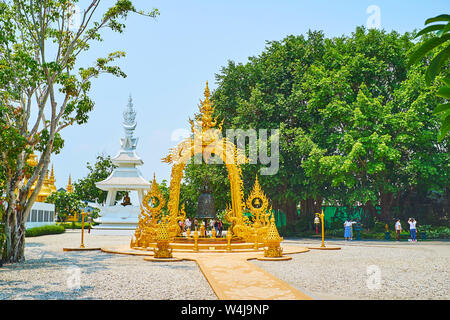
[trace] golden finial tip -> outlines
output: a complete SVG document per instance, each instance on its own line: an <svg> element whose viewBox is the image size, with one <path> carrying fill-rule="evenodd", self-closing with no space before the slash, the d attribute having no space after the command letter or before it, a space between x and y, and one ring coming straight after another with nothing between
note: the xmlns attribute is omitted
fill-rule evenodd
<svg viewBox="0 0 450 320"><path fill-rule="evenodd" d="M208 81L206 81L206 86L204 94L206 98L209 98L210 96L210 92L209 88Z"/></svg>

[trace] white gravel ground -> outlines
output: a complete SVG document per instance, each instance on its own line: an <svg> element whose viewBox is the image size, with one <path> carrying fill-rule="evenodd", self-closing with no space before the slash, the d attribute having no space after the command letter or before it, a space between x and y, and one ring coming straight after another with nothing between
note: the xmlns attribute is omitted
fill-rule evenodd
<svg viewBox="0 0 450 320"><path fill-rule="evenodd" d="M194 261L188 261L170 263L144 261L143 257L135 256L107 254L99 251L87 252L63 252L62 247L74 247L80 244L80 231L69 231L64 234L26 239L26 263L7 265L0 269L0 299L139 299L213 300L218 299ZM449 281L450 249L450 242L397 243L393 242L341 242L327 242L327 245L342 246L340 251L326 251L312 250L306 253L292 255L293 260L277 262L251 260L253 263L315 298L326 299L450 299ZM130 237L121 235L110 236L86 234L86 246L95 247L122 245L129 242ZM286 240L285 244L307 246L319 246L319 242L313 240L299 241Z"/></svg>
<svg viewBox="0 0 450 320"><path fill-rule="evenodd" d="M195 262L187 261L168 263L161 262L155 263L144 261L143 257L124 255L107 254L99 251L85 252L63 252L62 247L76 247L80 242L80 233L70 231L65 234L28 238L26 242L26 262L21 264L7 265L0 269L0 299L56 299L60 300L85 299L130 299L209 300L217 298ZM98 236L86 235L86 244L91 247L120 245L128 242L130 238L126 236ZM80 281L76 282L78 274Z"/></svg>
<svg viewBox="0 0 450 320"><path fill-rule="evenodd" d="M450 299L450 242L419 242L415 243L401 242L381 242L337 241L328 242L327 246L340 246L342 250L330 251L312 250L306 253L292 255L292 260L281 263L266 261L254 261L255 264L313 297L320 299L399 299L403 300L416 299ZM318 241L307 240L305 241L285 241L286 244L300 244L315 247L321 246Z"/></svg>

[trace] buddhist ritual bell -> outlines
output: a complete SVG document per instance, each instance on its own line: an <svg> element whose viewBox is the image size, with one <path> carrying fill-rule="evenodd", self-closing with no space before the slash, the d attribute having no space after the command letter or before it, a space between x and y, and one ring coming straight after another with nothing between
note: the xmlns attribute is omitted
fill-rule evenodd
<svg viewBox="0 0 450 320"><path fill-rule="evenodd" d="M197 218L202 219L211 219L216 218L216 212L215 207L214 198L207 184L205 186L200 195L198 199L197 216Z"/></svg>

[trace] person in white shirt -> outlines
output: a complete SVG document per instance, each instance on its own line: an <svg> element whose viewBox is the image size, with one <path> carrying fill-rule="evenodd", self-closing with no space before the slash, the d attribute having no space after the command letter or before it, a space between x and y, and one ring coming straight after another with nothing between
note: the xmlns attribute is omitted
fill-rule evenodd
<svg viewBox="0 0 450 320"><path fill-rule="evenodd" d="M344 231L345 229L344 235L344 239L347 240L352 240L352 231L351 229L353 224L357 222L352 221L349 219L347 219L344 223Z"/></svg>
<svg viewBox="0 0 450 320"><path fill-rule="evenodd" d="M397 241L400 241L400 234L402 230L400 219L397 219L397 223L396 221L395 226Z"/></svg>
<svg viewBox="0 0 450 320"><path fill-rule="evenodd" d="M416 222L414 218L409 218L408 222L410 226L411 241L414 242L416 242L417 241L416 236L416 226L417 220Z"/></svg>
<svg viewBox="0 0 450 320"><path fill-rule="evenodd" d="M191 220L188 218L186 218L185 222L185 226L186 230L184 231L187 231L188 227L190 230L191 226Z"/></svg>

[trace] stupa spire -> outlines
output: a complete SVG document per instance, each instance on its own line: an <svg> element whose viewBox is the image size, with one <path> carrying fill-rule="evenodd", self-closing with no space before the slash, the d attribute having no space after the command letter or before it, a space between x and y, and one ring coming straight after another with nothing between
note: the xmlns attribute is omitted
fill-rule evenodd
<svg viewBox="0 0 450 320"><path fill-rule="evenodd" d="M69 173L69 178L67 187L66 188L68 193L72 193L74 190L74 189L71 182L71 176Z"/></svg>
<svg viewBox="0 0 450 320"><path fill-rule="evenodd" d="M52 192L56 192L57 191L56 188L55 184L56 180L55 180L53 164L52 164L51 168L51 172L49 180L49 186Z"/></svg>
<svg viewBox="0 0 450 320"><path fill-rule="evenodd" d="M50 178L49 180L52 185L55 181L54 170L54 169L53 165L52 163L51 170Z"/></svg>
<svg viewBox="0 0 450 320"><path fill-rule="evenodd" d="M137 144L138 139L133 137L134 131L137 124L136 119L136 115L131 94L130 94L127 106L123 114L123 120L122 125L124 129L125 133L125 137L121 141L122 149L126 151L131 151L135 149Z"/></svg>
<svg viewBox="0 0 450 320"><path fill-rule="evenodd" d="M45 170L45 175L44 182L42 182L46 185L50 184L49 183L49 179L48 170L49 169Z"/></svg>

